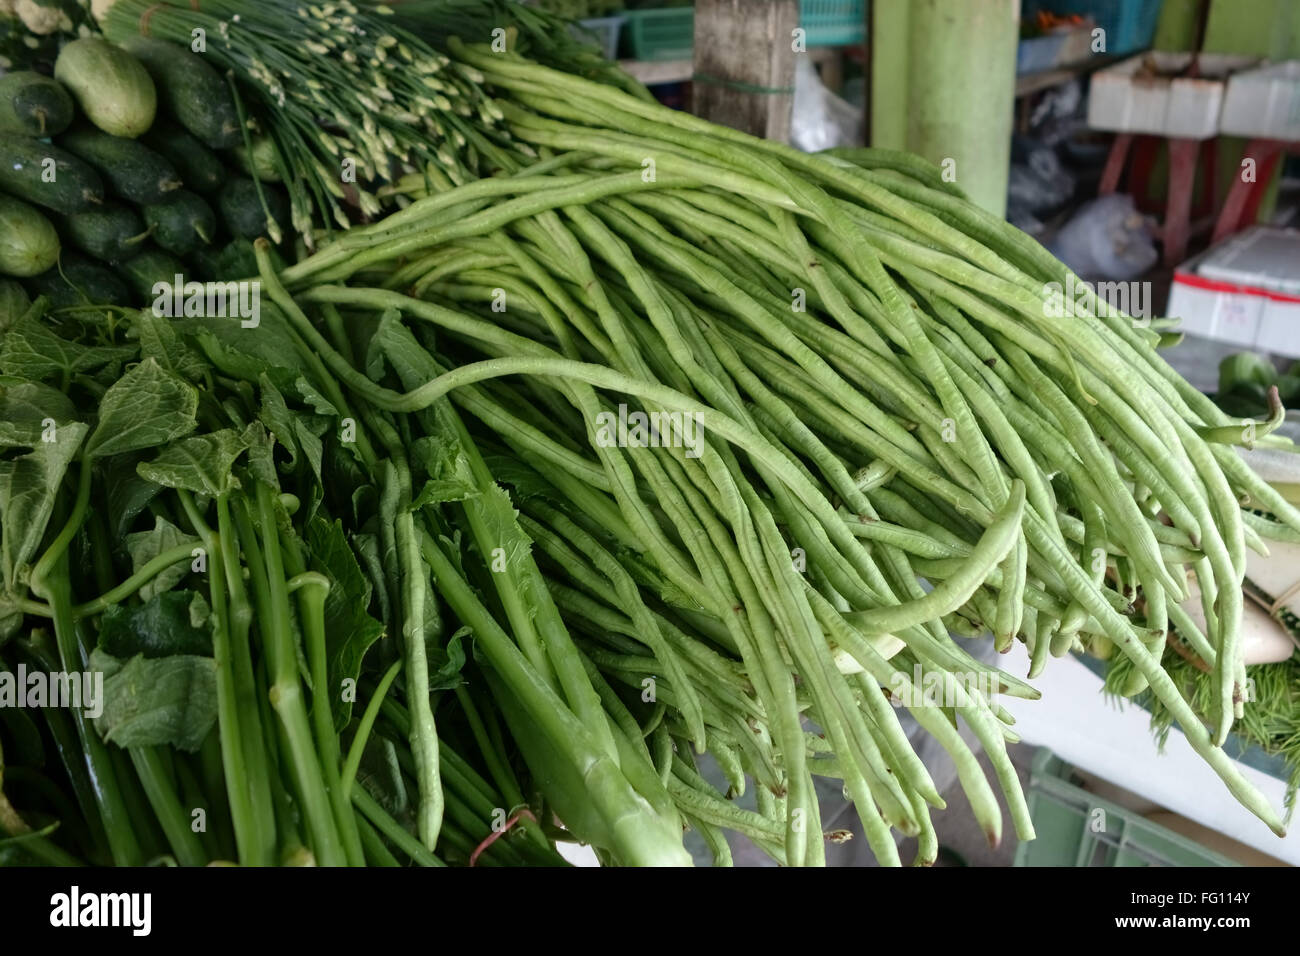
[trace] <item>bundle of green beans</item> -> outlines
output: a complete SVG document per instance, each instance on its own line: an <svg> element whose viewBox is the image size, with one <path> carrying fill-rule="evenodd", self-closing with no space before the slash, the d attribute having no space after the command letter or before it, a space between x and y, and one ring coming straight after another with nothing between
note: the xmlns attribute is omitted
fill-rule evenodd
<svg viewBox="0 0 1300 956"><path fill-rule="evenodd" d="M500 175L458 187L434 170L404 184L417 201L373 227L354 230L279 276L304 314L340 310L345 318L383 311L436 336L439 376L380 388L319 336L314 342L330 369L388 413L412 413L447 395L502 452L525 528L543 557L553 598L582 649L614 723L640 733L685 819L744 831L786 863L820 863L824 854L812 775L841 778L880 861L899 860L890 828L920 837L919 863L937 851L929 811L944 804L888 704L890 691L952 755L975 814L992 842L1000 837L1001 815L990 785L955 727L960 716L987 750L1019 837L1034 832L1004 741L1015 738L997 695L1038 696L1024 680L977 663L953 636L992 632L1001 651L1019 639L1029 647L1032 679L1047 661L1091 641L1111 641L1135 666L1128 694L1149 688L1236 797L1279 834L1284 824L1220 747L1246 703L1238 630L1245 549L1300 527L1300 514L1250 471L1229 445L1267 437L1279 417L1248 425L1228 419L1156 355L1157 333L1096 299L1060 301L1068 270L1027 237L968 203L917 158L878 150L809 157L512 56L452 43L454 57L486 77L515 138L543 158L519 154ZM691 415L703 435L699 450L604 442L597 423L618 408ZM1160 665L1173 626L1216 674L1217 700L1207 729ZM727 773L732 795L756 782L760 812L744 814L700 778L690 751L711 751ZM1179 606L1195 574L1209 625L1203 633ZM626 690L657 680L656 704L637 714ZM948 695L939 707L917 687L938 679ZM1248 504L1272 512L1275 522L1242 510Z"/></svg>

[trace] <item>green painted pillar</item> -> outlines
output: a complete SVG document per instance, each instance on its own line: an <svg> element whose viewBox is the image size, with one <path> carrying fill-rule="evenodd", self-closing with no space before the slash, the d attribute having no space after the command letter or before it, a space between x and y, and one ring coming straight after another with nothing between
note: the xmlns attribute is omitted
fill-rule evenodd
<svg viewBox="0 0 1300 956"><path fill-rule="evenodd" d="M1004 215L1014 106L1015 61L1018 38L1019 0L873 0L872 144L909 150L953 171L956 181L975 202L998 215Z"/></svg>
<svg viewBox="0 0 1300 956"><path fill-rule="evenodd" d="M907 0L870 0L872 21L869 34L872 58L870 143L874 146L900 150L907 148L908 13L909 7Z"/></svg>
<svg viewBox="0 0 1300 956"><path fill-rule="evenodd" d="M1300 56L1300 5L1293 0L1212 0L1203 49L1209 52L1252 55L1274 59L1285 59ZM1183 51L1192 49L1195 43L1199 0L1164 0L1153 46L1158 50Z"/></svg>

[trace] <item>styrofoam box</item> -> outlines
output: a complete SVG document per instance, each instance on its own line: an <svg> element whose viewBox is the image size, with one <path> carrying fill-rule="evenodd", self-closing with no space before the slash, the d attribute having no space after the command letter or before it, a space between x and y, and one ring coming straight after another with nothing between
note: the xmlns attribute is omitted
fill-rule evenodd
<svg viewBox="0 0 1300 956"><path fill-rule="evenodd" d="M1198 273L1208 278L1300 297L1300 230L1257 225L1249 228L1226 239L1213 249L1200 266Z"/></svg>
<svg viewBox="0 0 1300 956"><path fill-rule="evenodd" d="M1300 60L1291 60L1235 74L1229 80L1221 116L1220 127L1223 133L1245 137L1274 139L1292 142L1300 141Z"/></svg>
<svg viewBox="0 0 1300 956"><path fill-rule="evenodd" d="M1192 78L1175 75L1189 67L1191 53L1150 52L1136 56L1095 74L1092 78L1089 99L1088 124L1096 129L1193 139L1206 139L1217 135L1228 76L1259 63L1258 58L1218 54L1200 54L1199 76Z"/></svg>
<svg viewBox="0 0 1300 956"><path fill-rule="evenodd" d="M1254 227L1181 264L1175 271L1167 311L1170 316L1181 319L1180 330L1190 334L1300 359L1300 295L1276 290L1294 280L1265 271L1252 274L1245 267L1249 250L1262 248L1260 239L1251 237L1262 232L1290 233L1293 240L1300 241L1300 232ZM1269 257L1257 255L1256 260L1262 263ZM1300 269L1300 257L1291 268Z"/></svg>

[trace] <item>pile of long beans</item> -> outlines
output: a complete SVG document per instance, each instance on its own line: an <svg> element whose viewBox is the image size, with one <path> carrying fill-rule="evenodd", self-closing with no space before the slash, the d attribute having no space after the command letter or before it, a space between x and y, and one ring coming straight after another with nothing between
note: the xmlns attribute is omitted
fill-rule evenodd
<svg viewBox="0 0 1300 956"><path fill-rule="evenodd" d="M1136 667L1129 694L1149 687L1237 798L1280 835L1284 824L1220 747L1246 703L1238 627L1245 550L1300 524L1300 515L1243 464L1229 444L1264 440L1272 422L1245 427L1228 419L1155 354L1156 333L1098 300L1060 302L1068 270L1027 237L969 204L916 157L867 150L836 157L803 155L506 54L453 44L454 56L486 77L516 139L530 147L497 176L457 187L434 171L405 184L418 201L375 226L353 231L279 275L281 303L335 375L378 410L411 415L448 396L511 466L497 477L511 486L565 625L580 637L604 715L641 745L688 821L735 827L790 865L824 860L812 775L841 778L879 860L899 861L891 829L919 837L918 863L932 862L937 847L929 812L944 803L900 728L888 691L951 753L976 816L992 842L1001 836L999 803L955 723L960 716L988 753L1019 837L1034 832L1004 741L1015 738L997 695L1037 696L1025 681L977 663L951 635L993 634L999 650L1024 641L1035 677L1047 660L1088 642L1111 641ZM439 373L377 384L313 325L333 312L364 327L376 312L413 329L433 346ZM597 423L621 404L648 413L686 413L701 425L703 448L619 446L600 439ZM1160 667L1167 640L1181 639L1216 672L1218 697L1208 730ZM699 777L690 750L715 755L735 794L756 783L759 813L739 812ZM1204 632L1180 609L1195 574L1209 624ZM647 678L657 681L656 705L638 716L625 701ZM951 696L939 708L914 686L938 675Z"/></svg>

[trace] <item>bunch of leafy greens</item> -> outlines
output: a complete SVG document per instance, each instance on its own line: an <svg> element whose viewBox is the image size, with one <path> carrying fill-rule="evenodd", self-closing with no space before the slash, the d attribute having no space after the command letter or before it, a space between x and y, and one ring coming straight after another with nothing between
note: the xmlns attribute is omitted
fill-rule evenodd
<svg viewBox="0 0 1300 956"><path fill-rule="evenodd" d="M42 299L0 339L0 667L9 677L38 672L92 691L80 706L0 707L0 862L135 864L164 859L195 866L219 859L244 863L562 865L549 802L615 861L682 862L681 829L660 787L647 801L595 738L605 725L574 713L528 655L502 629L531 623L558 654L565 640L507 492L496 484L449 403L406 417L379 412L350 397L277 310L265 305L256 331L232 319L173 320L87 309L50 313ZM435 359L390 317L358 317L352 338L378 380L425 376ZM558 666L568 682L585 679L577 653ZM515 742L521 727L532 739L526 761Z"/></svg>

